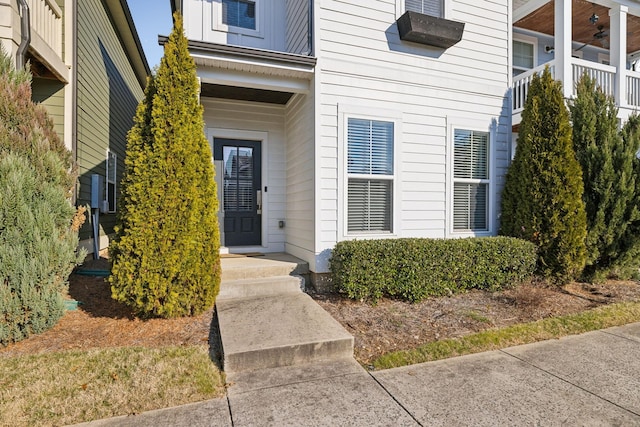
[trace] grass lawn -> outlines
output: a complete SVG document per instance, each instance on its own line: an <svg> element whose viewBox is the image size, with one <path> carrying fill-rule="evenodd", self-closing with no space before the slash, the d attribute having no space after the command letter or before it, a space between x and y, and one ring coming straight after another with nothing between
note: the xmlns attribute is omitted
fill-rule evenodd
<svg viewBox="0 0 640 427"><path fill-rule="evenodd" d="M207 345L181 347L175 346L158 348L128 347L97 349L79 351L75 350L11 357L0 357L0 424L16 426L43 426L64 425L115 416L135 413L209 399L224 395L224 377L209 357Z"/></svg>

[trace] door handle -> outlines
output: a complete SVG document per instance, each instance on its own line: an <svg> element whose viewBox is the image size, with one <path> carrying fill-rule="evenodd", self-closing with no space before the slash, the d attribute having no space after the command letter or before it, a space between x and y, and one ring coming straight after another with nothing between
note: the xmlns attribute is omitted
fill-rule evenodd
<svg viewBox="0 0 640 427"><path fill-rule="evenodd" d="M262 212L262 192L261 190L257 190L256 193L256 197L257 213L259 216Z"/></svg>

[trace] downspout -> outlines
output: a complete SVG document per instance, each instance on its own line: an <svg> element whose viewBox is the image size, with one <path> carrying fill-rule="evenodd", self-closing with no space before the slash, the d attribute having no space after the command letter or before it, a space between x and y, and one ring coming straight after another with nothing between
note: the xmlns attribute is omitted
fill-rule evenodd
<svg viewBox="0 0 640 427"><path fill-rule="evenodd" d="M313 35L313 9L314 5L313 4L313 0L309 0L308 5L309 10L308 17L308 46L309 56L314 56Z"/></svg>
<svg viewBox="0 0 640 427"><path fill-rule="evenodd" d="M20 70L24 69L26 65L26 53L31 40L29 7L26 0L18 0L19 6L19 11L21 19L21 42L16 53L16 68Z"/></svg>

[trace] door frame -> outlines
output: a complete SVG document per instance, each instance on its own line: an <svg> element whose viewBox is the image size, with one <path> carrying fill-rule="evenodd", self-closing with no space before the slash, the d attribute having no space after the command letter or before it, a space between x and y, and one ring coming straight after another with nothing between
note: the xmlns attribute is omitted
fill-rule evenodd
<svg viewBox="0 0 640 427"><path fill-rule="evenodd" d="M270 213L269 204L269 193L264 191L264 188L268 186L268 177L269 173L267 165L268 153L268 132L237 129L213 128L210 127L206 129L206 135L210 146L213 162L214 138L255 141L261 143L261 156L260 160L262 165L261 171L262 199L261 232L261 245L249 246L236 246L230 247L231 251L236 253L262 251L269 246L267 225L269 220ZM216 175L215 179L218 187L219 215L218 213L221 243L224 248L224 218L222 193L221 189L222 177L218 172L218 167L216 167Z"/></svg>

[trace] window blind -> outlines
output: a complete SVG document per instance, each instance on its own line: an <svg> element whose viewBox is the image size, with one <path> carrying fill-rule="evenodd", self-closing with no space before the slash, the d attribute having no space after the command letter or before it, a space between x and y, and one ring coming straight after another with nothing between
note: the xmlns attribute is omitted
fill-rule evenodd
<svg viewBox="0 0 640 427"><path fill-rule="evenodd" d="M347 171L348 177L347 202L347 228L349 232L391 232L392 217L393 167L394 122L388 122L353 118L349 118L347 130Z"/></svg>
<svg viewBox="0 0 640 427"><path fill-rule="evenodd" d="M408 11L412 11L429 15L437 17L443 17L443 0L405 0L405 9Z"/></svg>
<svg viewBox="0 0 640 427"><path fill-rule="evenodd" d="M489 133L460 129L456 129L454 133L454 161L453 170L454 174L453 209L453 230L467 230L480 231L488 229L489 146Z"/></svg>

